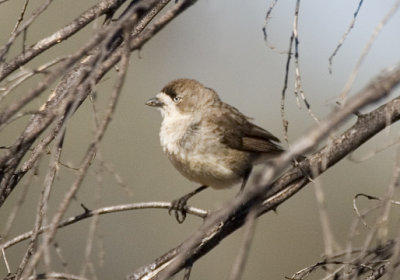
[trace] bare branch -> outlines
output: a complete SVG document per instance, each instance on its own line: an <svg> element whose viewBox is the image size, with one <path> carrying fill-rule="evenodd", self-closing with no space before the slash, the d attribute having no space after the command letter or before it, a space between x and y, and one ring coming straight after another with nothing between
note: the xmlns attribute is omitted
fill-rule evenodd
<svg viewBox="0 0 400 280"><path fill-rule="evenodd" d="M241 246L239 247L239 251L233 265L229 280L237 280L241 279L242 274L243 274L246 261L250 250L250 246L253 239L256 225L257 211L256 209L252 209L249 213L246 219L244 226L243 225L244 231L243 238Z"/></svg>
<svg viewBox="0 0 400 280"><path fill-rule="evenodd" d="M123 4L126 0L104 0L83 13L75 19L72 22L56 32L34 44L23 52L4 64L0 68L0 81L2 81L5 77L37 56L44 51L61 42L73 35L95 19L105 14L111 13Z"/></svg>
<svg viewBox="0 0 400 280"><path fill-rule="evenodd" d="M39 16L42 13L46 10L53 0L47 0L45 3L33 12L31 17L28 19L26 21L20 28L18 28L19 24L19 22L17 22L16 27L11 34L11 35L8 41L0 50L0 65L3 64L4 60L4 56L6 55L9 50L9 49L17 37L17 36L23 32L26 32L27 29ZM0 69L0 74L2 71L0 67Z"/></svg>
<svg viewBox="0 0 400 280"><path fill-rule="evenodd" d="M356 19L360 10L364 0L360 0L358 4L358 6L355 12L354 12L352 21L345 33L343 35L335 49L329 58L329 63L328 70L329 68L329 73L332 73L332 63L333 59L336 55L346 39L348 35L354 27Z"/></svg>
<svg viewBox="0 0 400 280"><path fill-rule="evenodd" d="M97 215L101 215L121 212L133 210L150 209L164 209L169 210L171 206L171 202L143 202L139 203L135 203L113 206L103 207L98 209L85 211L84 213L68 218L61 222L57 226L58 228L62 228L67 226ZM16 244L28 239L33 235L33 231L29 231L11 239L7 241L2 240L0 247L2 249L6 249ZM187 213L204 219L208 215L207 211L198 208L192 207L187 207ZM38 233L40 234L49 228L49 225L40 227Z"/></svg>
<svg viewBox="0 0 400 280"><path fill-rule="evenodd" d="M29 277L28 280L49 279L71 280L88 280L87 278L71 274L56 272L49 272L51 273L47 273L35 275Z"/></svg>

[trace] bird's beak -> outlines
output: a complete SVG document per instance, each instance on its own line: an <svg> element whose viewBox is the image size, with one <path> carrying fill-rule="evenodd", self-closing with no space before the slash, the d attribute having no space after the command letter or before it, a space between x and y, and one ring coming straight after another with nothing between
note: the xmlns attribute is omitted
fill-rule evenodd
<svg viewBox="0 0 400 280"><path fill-rule="evenodd" d="M149 106L156 107L162 107L164 104L159 98L155 97L150 99L144 103Z"/></svg>

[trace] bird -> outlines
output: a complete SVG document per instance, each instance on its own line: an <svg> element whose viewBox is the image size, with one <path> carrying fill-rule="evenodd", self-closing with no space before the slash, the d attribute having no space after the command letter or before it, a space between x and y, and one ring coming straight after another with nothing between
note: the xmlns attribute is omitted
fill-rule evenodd
<svg viewBox="0 0 400 280"><path fill-rule="evenodd" d="M186 218L187 201L196 194L209 187L216 189L225 189L241 182L241 192L245 186L254 165L271 159L280 155L284 150L279 143L279 139L268 131L253 123L251 118L247 117L234 107L222 101L216 91L193 79L182 78L170 82L154 97L148 100L145 104L156 108L161 112L162 120L159 135L162 148L175 168L185 177L191 181L201 185L200 187L172 202L168 213L175 211L176 220L181 224Z"/></svg>

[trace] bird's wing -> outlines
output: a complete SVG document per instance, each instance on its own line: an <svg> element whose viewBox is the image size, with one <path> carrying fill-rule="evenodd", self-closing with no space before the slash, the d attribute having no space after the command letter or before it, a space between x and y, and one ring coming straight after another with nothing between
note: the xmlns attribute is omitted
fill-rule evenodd
<svg viewBox="0 0 400 280"><path fill-rule="evenodd" d="M279 139L269 132L262 128L250 122L247 118L236 109L230 106L229 110L225 110L213 120L217 120L218 127L223 128L221 141L225 144L232 148L249 152L268 153L274 153L279 154L284 150L280 147L281 146L273 142L279 142Z"/></svg>
<svg viewBox="0 0 400 280"><path fill-rule="evenodd" d="M278 144L273 142L279 142L279 139L277 138L269 132L249 122L249 129L244 129L242 138L241 139L241 149L252 152L276 153L277 154L281 153L284 150Z"/></svg>

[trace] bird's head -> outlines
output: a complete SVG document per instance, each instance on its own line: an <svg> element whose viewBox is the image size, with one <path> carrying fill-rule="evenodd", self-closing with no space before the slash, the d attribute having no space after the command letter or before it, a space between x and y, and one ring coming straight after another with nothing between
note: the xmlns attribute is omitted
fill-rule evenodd
<svg viewBox="0 0 400 280"><path fill-rule="evenodd" d="M220 100L216 92L213 90L204 86L195 80L189 79L178 79L167 84L156 97L149 99L145 104L149 106L156 107L161 111L163 117L179 114L181 115L194 114L209 106L211 106Z"/></svg>

